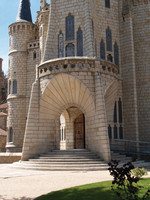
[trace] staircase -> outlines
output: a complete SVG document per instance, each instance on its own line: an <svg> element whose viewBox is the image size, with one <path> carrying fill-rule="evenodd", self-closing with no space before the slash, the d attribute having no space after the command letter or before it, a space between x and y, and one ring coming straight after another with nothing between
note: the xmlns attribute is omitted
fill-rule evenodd
<svg viewBox="0 0 150 200"><path fill-rule="evenodd" d="M14 163L13 164L12 166L16 168L16 167L26 169L37 170L56 171L93 171L106 170L108 169L108 165L103 161L95 154L85 149L80 149L82 150L77 149L75 150L69 150L65 151L61 150L55 150L51 152L45 153L47 154L42 154L38 157L33 159L29 159L29 161L22 161Z"/></svg>

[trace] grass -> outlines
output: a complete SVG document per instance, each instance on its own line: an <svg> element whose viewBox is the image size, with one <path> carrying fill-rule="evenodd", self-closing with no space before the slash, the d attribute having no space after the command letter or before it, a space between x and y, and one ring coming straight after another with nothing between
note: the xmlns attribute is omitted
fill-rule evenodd
<svg viewBox="0 0 150 200"><path fill-rule="evenodd" d="M111 190L111 185L112 181L107 181L105 182L96 183L85 185L79 186L62 190L54 192L52 192L46 195L44 195L35 199L36 200L118 200L118 199L113 193ZM150 178L146 179L141 179L138 184L138 185L143 187L144 188L140 189L139 197L142 197L150 187Z"/></svg>

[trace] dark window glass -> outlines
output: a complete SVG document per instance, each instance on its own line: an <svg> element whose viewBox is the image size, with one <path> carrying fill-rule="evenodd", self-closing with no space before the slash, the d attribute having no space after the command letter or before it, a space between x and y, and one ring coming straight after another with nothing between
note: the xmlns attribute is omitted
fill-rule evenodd
<svg viewBox="0 0 150 200"><path fill-rule="evenodd" d="M119 123L122 123L122 103L121 99L119 99L118 104L118 108L119 114L118 112L119 116Z"/></svg>
<svg viewBox="0 0 150 200"><path fill-rule="evenodd" d="M58 57L60 58L64 57L64 37L62 32L61 30L58 36Z"/></svg>
<svg viewBox="0 0 150 200"><path fill-rule="evenodd" d="M113 62L113 58L111 54L110 53L107 57L107 61L112 62Z"/></svg>
<svg viewBox="0 0 150 200"><path fill-rule="evenodd" d="M118 139L118 135L117 126L115 124L114 129L114 139Z"/></svg>
<svg viewBox="0 0 150 200"><path fill-rule="evenodd" d="M123 127L121 125L119 128L119 138L122 139L123 139Z"/></svg>
<svg viewBox="0 0 150 200"><path fill-rule="evenodd" d="M105 6L106 8L110 8L110 0L105 0Z"/></svg>
<svg viewBox="0 0 150 200"><path fill-rule="evenodd" d="M106 31L106 41L107 47L107 51L112 51L112 38L111 29L110 31L109 26Z"/></svg>
<svg viewBox="0 0 150 200"><path fill-rule="evenodd" d="M108 127L108 133L109 139L112 139L112 129L110 125Z"/></svg>
<svg viewBox="0 0 150 200"><path fill-rule="evenodd" d="M11 80L9 80L9 94L11 94Z"/></svg>
<svg viewBox="0 0 150 200"><path fill-rule="evenodd" d="M101 40L100 47L100 58L104 60L105 60L105 44L103 40Z"/></svg>
<svg viewBox="0 0 150 200"><path fill-rule="evenodd" d="M83 34L81 28L79 27L77 34L77 56L83 56Z"/></svg>
<svg viewBox="0 0 150 200"><path fill-rule="evenodd" d="M113 120L115 124L117 121L117 105L115 101L114 110L114 120Z"/></svg>
<svg viewBox="0 0 150 200"><path fill-rule="evenodd" d="M8 142L13 142L13 128L11 127L10 126L8 138Z"/></svg>
<svg viewBox="0 0 150 200"><path fill-rule="evenodd" d="M33 54L33 58L35 61L36 57L36 52L34 52Z"/></svg>
<svg viewBox="0 0 150 200"><path fill-rule="evenodd" d="M66 40L74 40L74 16L70 15L72 14L70 12L68 16L66 19Z"/></svg>
<svg viewBox="0 0 150 200"><path fill-rule="evenodd" d="M118 67L119 65L119 52L117 43L115 41L114 48L114 62Z"/></svg>
<svg viewBox="0 0 150 200"><path fill-rule="evenodd" d="M17 81L15 79L13 82L13 94L17 94Z"/></svg>
<svg viewBox="0 0 150 200"><path fill-rule="evenodd" d="M75 55L75 48L74 44L70 43L66 46L66 57L74 57Z"/></svg>

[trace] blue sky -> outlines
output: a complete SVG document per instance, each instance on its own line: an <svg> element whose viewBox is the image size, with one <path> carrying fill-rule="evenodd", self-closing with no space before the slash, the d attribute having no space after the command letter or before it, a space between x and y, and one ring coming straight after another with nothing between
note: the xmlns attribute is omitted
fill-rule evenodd
<svg viewBox="0 0 150 200"><path fill-rule="evenodd" d="M8 71L8 62L9 44L9 39L8 30L8 26L16 21L17 11L18 13L18 8L20 0L0 0L0 56L3 60L3 70L6 75ZM31 9L33 22L35 22L36 14L37 10L38 12L40 8L40 0L31 0Z"/></svg>

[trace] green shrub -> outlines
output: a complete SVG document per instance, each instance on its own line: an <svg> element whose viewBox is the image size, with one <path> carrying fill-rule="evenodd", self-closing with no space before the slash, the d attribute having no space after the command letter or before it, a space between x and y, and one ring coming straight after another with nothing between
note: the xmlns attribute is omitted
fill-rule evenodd
<svg viewBox="0 0 150 200"><path fill-rule="evenodd" d="M131 170L131 174L136 177L141 178L143 176L148 174L147 170L144 168L136 168Z"/></svg>

